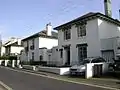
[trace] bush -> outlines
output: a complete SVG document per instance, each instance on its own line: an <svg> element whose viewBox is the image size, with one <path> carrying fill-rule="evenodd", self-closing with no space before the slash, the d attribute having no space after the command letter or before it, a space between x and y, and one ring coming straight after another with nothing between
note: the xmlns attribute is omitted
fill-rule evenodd
<svg viewBox="0 0 120 90"><path fill-rule="evenodd" d="M9 56L9 58L8 56L9 60L17 60L17 56Z"/></svg>
<svg viewBox="0 0 120 90"><path fill-rule="evenodd" d="M0 60L17 60L17 56L2 56L1 55Z"/></svg>
<svg viewBox="0 0 120 90"><path fill-rule="evenodd" d="M0 60L8 60L10 58L7 56L2 56L1 58L0 56Z"/></svg>
<svg viewBox="0 0 120 90"><path fill-rule="evenodd" d="M30 62L26 61L21 61L20 64L23 65L30 65Z"/></svg>
<svg viewBox="0 0 120 90"><path fill-rule="evenodd" d="M31 65L46 65L48 63L45 61L32 61L31 59L30 64Z"/></svg>

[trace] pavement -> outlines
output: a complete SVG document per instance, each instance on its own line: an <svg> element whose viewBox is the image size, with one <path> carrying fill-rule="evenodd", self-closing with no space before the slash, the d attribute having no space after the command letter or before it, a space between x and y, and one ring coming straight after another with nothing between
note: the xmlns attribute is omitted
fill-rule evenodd
<svg viewBox="0 0 120 90"><path fill-rule="evenodd" d="M108 90L111 88L98 87L98 86L86 84L87 85L83 84L77 83L71 81L71 82L69 81L58 78L58 79L54 77L54 78L50 76L46 75L38 74L33 73L20 70L11 69L7 67L1 67L0 65L0 81L4 82L8 86L14 90L74 90L72 89L77 90ZM118 90L117 88L116 90Z"/></svg>
<svg viewBox="0 0 120 90"><path fill-rule="evenodd" d="M10 88L8 88L8 86L1 81L0 82L0 90L10 90Z"/></svg>
<svg viewBox="0 0 120 90"><path fill-rule="evenodd" d="M0 90L8 90L5 88L1 85L0 86Z"/></svg>

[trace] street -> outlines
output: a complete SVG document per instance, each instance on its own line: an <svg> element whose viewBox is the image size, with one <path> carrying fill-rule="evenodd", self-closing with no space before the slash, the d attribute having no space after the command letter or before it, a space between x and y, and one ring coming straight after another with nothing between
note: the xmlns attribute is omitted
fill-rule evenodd
<svg viewBox="0 0 120 90"><path fill-rule="evenodd" d="M13 71L2 67L2 69L0 66L0 81L4 82L7 85L14 90L108 90L106 89L96 87L86 86L88 85L77 84L66 82L57 80L44 77L33 75L25 73Z"/></svg>

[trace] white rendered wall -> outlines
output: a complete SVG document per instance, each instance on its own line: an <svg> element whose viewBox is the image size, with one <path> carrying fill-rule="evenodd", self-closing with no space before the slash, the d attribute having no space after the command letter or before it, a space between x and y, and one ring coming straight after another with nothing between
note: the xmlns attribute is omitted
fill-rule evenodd
<svg viewBox="0 0 120 90"><path fill-rule="evenodd" d="M58 38L59 38L58 42L59 48L62 48L62 45L66 45L71 44L70 49L72 50L70 51L71 57L70 55L71 61L70 59L72 65L73 64L78 62L78 48L76 48L76 45L79 44L83 44L87 43L88 45L87 49L88 51L87 56L90 57L97 56L101 56L100 47L100 40L98 34L99 36L98 31L98 23L97 19L93 19L95 20L88 21L86 27L86 33L87 35L83 37L77 37L77 27L75 27L75 25L72 26L70 30L71 30L71 39L66 41L64 39L64 34L62 30L59 30L58 33ZM64 56L63 60L66 61L65 59L66 57L64 52Z"/></svg>
<svg viewBox="0 0 120 90"><path fill-rule="evenodd" d="M2 46L1 49L1 55L2 57L5 53L5 47Z"/></svg>
<svg viewBox="0 0 120 90"><path fill-rule="evenodd" d="M45 38L39 37L39 48L46 47L47 49L51 49L53 47L58 45L58 40L56 39Z"/></svg>
<svg viewBox="0 0 120 90"><path fill-rule="evenodd" d="M11 52L9 53L16 53L20 54L21 50L23 50L23 47L15 46L11 46Z"/></svg>

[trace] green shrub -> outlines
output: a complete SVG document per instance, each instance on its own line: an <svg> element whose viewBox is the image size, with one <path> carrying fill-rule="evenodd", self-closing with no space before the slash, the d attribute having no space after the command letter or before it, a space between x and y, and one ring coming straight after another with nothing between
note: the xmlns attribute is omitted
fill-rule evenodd
<svg viewBox="0 0 120 90"><path fill-rule="evenodd" d="M17 60L17 56L2 56L1 55L0 60Z"/></svg>
<svg viewBox="0 0 120 90"><path fill-rule="evenodd" d="M17 60L17 56L9 56L9 58L8 56L9 60Z"/></svg>

